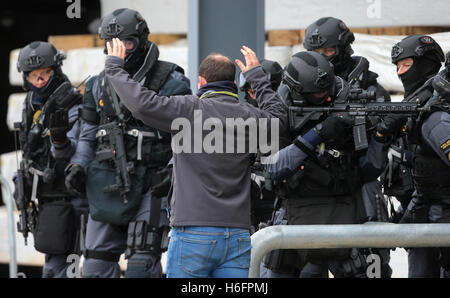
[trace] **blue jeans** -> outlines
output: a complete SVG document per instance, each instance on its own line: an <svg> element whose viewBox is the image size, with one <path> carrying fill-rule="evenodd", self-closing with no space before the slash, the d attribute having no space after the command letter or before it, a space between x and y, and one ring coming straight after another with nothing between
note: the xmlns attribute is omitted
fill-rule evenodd
<svg viewBox="0 0 450 298"><path fill-rule="evenodd" d="M249 231L241 228L211 227L172 227L167 256L167 264L166 273L168 278L247 278L249 269L251 244Z"/></svg>

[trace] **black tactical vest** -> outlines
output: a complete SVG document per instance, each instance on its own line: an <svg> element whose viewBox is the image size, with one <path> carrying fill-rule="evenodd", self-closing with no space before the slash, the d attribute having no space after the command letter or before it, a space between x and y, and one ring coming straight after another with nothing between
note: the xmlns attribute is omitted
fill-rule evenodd
<svg viewBox="0 0 450 298"><path fill-rule="evenodd" d="M439 197L444 194L448 195L450 192L450 169L446 164L426 142L421 135L421 128L426 119L432 114L430 113L421 117L416 126L418 137L418 143L415 149L412 167L412 174L414 181L414 186L418 193L423 194L427 200L439 200Z"/></svg>
<svg viewBox="0 0 450 298"><path fill-rule="evenodd" d="M405 207L409 201L414 190L414 184L410 166L401 163L394 160L392 164L391 177L389 177L389 167L387 167L381 176L381 181L383 185L385 194L389 196L395 196L400 201L404 202ZM432 90L431 81L427 81L422 87L418 89L403 101L417 101L422 102L429 99L432 94ZM410 141L409 136L413 132L402 131L394 142L394 145L408 151L414 152L416 145Z"/></svg>
<svg viewBox="0 0 450 298"><path fill-rule="evenodd" d="M317 153L315 158L309 157L304 160L295 174L282 182L279 188L280 196L284 198L300 199L305 198L320 197L324 198L338 196L350 195L361 185L359 171L358 155L354 150L353 138L349 136L348 140L337 143L325 145L325 151L321 153ZM345 82L340 82L336 87L335 91L336 95L335 103L343 102L347 101L348 91ZM327 117L322 117L315 120L310 120L301 128L300 135L304 134Z"/></svg>
<svg viewBox="0 0 450 298"><path fill-rule="evenodd" d="M110 94L115 91L105 82L105 75L103 71L98 77L101 94L98 104L100 111L99 133L103 131L104 136L98 135L98 143L97 152L109 146L108 130L104 129L107 124L119 120L124 126L124 141L128 162L133 162L144 165L148 167L165 167L172 157L171 144L171 138L170 134L151 127L146 125L141 121L133 117L130 111L119 101L120 111L124 121L120 121L116 111L111 111L111 105L114 105L114 100ZM173 71L184 72L180 67L175 64L158 60L155 64L145 75L141 82L143 86L158 93L162 87L167 81Z"/></svg>
<svg viewBox="0 0 450 298"><path fill-rule="evenodd" d="M28 187L32 187L34 176L38 175L37 194L38 199L46 199L66 197L73 197L66 191L64 170L70 161L67 159L55 159L51 151L51 142L48 130L50 115L58 109L64 109L68 111L74 106L82 103L82 97L80 93L70 85L73 89L62 97L55 98L55 100L50 102L51 98L56 92L51 95L45 100L43 105L36 105L32 103L34 92L28 92L23 105L22 116L22 122L20 126L19 137L20 146L23 151L23 164L25 164L25 173L26 183ZM71 121L69 130L76 121ZM69 142L66 146L71 146ZM64 106L61 104L68 104Z"/></svg>

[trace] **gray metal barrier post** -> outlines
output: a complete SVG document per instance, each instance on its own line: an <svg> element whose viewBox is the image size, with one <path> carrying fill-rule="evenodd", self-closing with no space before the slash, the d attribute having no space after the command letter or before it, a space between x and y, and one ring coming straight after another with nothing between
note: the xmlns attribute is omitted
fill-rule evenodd
<svg viewBox="0 0 450 298"><path fill-rule="evenodd" d="M379 223L365 223L367 224L331 225L301 225L272 226L262 229L251 236L252 249L249 273L249 277L257 278L260 277L260 264L264 256L272 250L279 249L305 249L328 248L382 248L405 247L450 247L450 224L401 224Z"/></svg>
<svg viewBox="0 0 450 298"><path fill-rule="evenodd" d="M0 175L0 182L4 188L5 192L5 197L3 198L7 208L8 220L8 230L9 250L10 254L9 271L9 275L12 279L17 277L17 261L16 254L15 231L15 224L13 202L13 198L11 190L9 185L7 181L4 177Z"/></svg>

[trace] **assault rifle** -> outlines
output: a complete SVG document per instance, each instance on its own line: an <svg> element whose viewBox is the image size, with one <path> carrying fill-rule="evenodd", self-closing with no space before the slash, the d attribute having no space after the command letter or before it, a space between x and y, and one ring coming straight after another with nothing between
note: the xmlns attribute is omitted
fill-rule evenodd
<svg viewBox="0 0 450 298"><path fill-rule="evenodd" d="M109 146L102 150L96 152L96 157L98 161L112 159L114 162L116 174L116 183L105 187L103 192L107 193L119 191L124 203L128 202L126 195L131 189L131 179L129 173L134 172L134 165L132 162L128 163L127 158L124 140L124 135L126 131L125 126L124 115L122 112L117 95L107 79L105 78L107 97L103 97L104 109L109 118L116 120L101 125L98 134L103 137L109 136Z"/></svg>
<svg viewBox="0 0 450 298"><path fill-rule="evenodd" d="M35 203L31 200L30 196L26 194L25 187L25 168L23 160L19 168L18 167L17 175L15 178L15 193L14 197L16 204L17 209L20 213L19 216L19 220L17 223L17 228L18 232L22 233L25 241L25 245L27 245L28 232L33 232L35 227L36 222L37 212Z"/></svg>
<svg viewBox="0 0 450 298"><path fill-rule="evenodd" d="M114 121L103 125L100 132L104 132L104 136L108 135L110 147L96 152L96 157L98 161L101 161L110 159L114 161L116 176L116 184L110 185L104 188L104 193L109 193L119 191L125 203L127 203L126 194L131 190L131 179L129 175L134 169L133 164L127 162L126 153L124 142L124 129L122 124Z"/></svg>
<svg viewBox="0 0 450 298"><path fill-rule="evenodd" d="M353 134L355 150L367 149L368 145L366 130L366 120L367 116L385 116L389 114L401 114L407 117L417 117L420 112L429 110L429 107L423 107L420 103L416 102L357 102L335 103L328 106L310 107L312 106L302 106L303 102L294 100L289 108L289 123L292 130L298 131L309 121L314 120L318 120L324 115L336 115L352 119L354 120L353 129Z"/></svg>

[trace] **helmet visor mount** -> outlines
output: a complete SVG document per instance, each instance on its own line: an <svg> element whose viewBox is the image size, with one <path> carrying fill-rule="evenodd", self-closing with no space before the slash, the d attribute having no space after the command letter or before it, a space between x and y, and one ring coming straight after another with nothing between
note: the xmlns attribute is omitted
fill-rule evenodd
<svg viewBox="0 0 450 298"><path fill-rule="evenodd" d="M39 66L43 65L45 62L45 58L37 55L33 55L35 56L31 56L25 61L26 65L30 68L35 69L39 68Z"/></svg>
<svg viewBox="0 0 450 298"><path fill-rule="evenodd" d="M311 35L308 40L310 45L314 48L321 48L327 41L327 39L321 35L318 29L316 29Z"/></svg>
<svg viewBox="0 0 450 298"><path fill-rule="evenodd" d="M106 26L105 30L107 35L112 36L118 36L124 29L124 27L120 24L118 23L116 18L113 18L110 23Z"/></svg>
<svg viewBox="0 0 450 298"><path fill-rule="evenodd" d="M327 72L323 71L319 68L317 70L317 79L316 79L314 84L317 88L322 89L326 89L331 86L331 82L329 74Z"/></svg>
<svg viewBox="0 0 450 298"><path fill-rule="evenodd" d="M398 57L399 57L400 54L403 53L403 49L399 44L398 42L396 45L394 45L391 51L391 57L394 59Z"/></svg>

